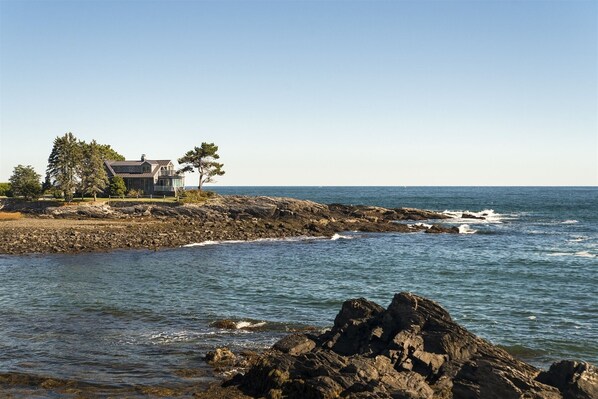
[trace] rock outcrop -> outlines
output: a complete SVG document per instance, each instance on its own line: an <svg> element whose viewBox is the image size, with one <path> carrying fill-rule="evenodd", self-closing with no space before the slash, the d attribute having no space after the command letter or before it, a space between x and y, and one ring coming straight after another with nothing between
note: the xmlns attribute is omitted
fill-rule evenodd
<svg viewBox="0 0 598 399"><path fill-rule="evenodd" d="M68 205L50 201L27 202L15 200L0 200L5 211L19 211L29 217L15 222L7 221L0 223L0 253L19 254L37 252L41 253L99 251L126 248L145 248L154 249L178 246L206 241L247 240L304 236L330 237L337 233L345 231L374 232L402 232L459 233L458 227L440 224L407 223L411 221L447 219L446 215L430 211L407 208L390 209L366 206L324 205L309 201L289 198L234 196L215 196L203 203L181 205L174 202L154 202L116 201L77 205Z"/></svg>
<svg viewBox="0 0 598 399"><path fill-rule="evenodd" d="M446 311L435 302L409 293L401 293L396 295L387 309L364 299L347 300L336 318L332 329L318 336L296 334L285 338L260 357L244 375L239 375L224 384L252 397L318 399L326 398L462 399L508 399L512 398L541 399L580 399L597 398L598 372L595 367L586 363L568 362L555 363L546 373L514 358L503 350L476 336L454 322Z"/></svg>

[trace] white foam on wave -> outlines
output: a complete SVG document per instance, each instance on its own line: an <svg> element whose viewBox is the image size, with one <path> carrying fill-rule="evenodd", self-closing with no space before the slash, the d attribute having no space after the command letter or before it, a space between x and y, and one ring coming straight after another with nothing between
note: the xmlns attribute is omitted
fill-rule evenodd
<svg viewBox="0 0 598 399"><path fill-rule="evenodd" d="M168 332L164 331L156 333L149 334L149 341L155 344L164 344L178 342L185 342L201 338L206 336L215 335L215 332L200 332L184 330L178 331L170 331Z"/></svg>
<svg viewBox="0 0 598 399"><path fill-rule="evenodd" d="M574 237L566 241L571 242L580 242L585 241L589 238L588 237L582 236L572 236Z"/></svg>
<svg viewBox="0 0 598 399"><path fill-rule="evenodd" d="M549 256L570 256L579 257L590 258L594 258L598 257L598 255L590 253L591 252L585 251L579 251L574 253L570 252L557 252L549 254Z"/></svg>
<svg viewBox="0 0 598 399"><path fill-rule="evenodd" d="M576 220L566 220L560 223L563 224L575 224L580 222Z"/></svg>
<svg viewBox="0 0 598 399"><path fill-rule="evenodd" d="M463 225L461 225L458 227L460 235L461 234L473 234L477 232L477 230L473 229L471 229L469 225L465 224Z"/></svg>
<svg viewBox="0 0 598 399"><path fill-rule="evenodd" d="M467 210L463 211L456 211L446 210L441 213L453 219L453 221L447 220L447 222L451 222L460 223L465 221L472 224L500 223L502 223L502 220L514 217L516 215L509 215L512 217L507 217L507 215L497 213L491 209L484 209L484 210L477 212Z"/></svg>
<svg viewBox="0 0 598 399"><path fill-rule="evenodd" d="M235 324L235 328L238 329L249 329L262 327L267 324L265 323L267 322L257 322L253 323L248 321L240 321L236 323Z"/></svg>
<svg viewBox="0 0 598 399"><path fill-rule="evenodd" d="M590 253L587 251L579 251L574 254L574 256L582 257L593 258L597 257L597 255L595 254Z"/></svg>
<svg viewBox="0 0 598 399"><path fill-rule="evenodd" d="M428 229L432 227L432 225L431 224L421 223L416 223L412 225L409 226L413 226L424 227Z"/></svg>
<svg viewBox="0 0 598 399"><path fill-rule="evenodd" d="M301 241L318 240L325 239L328 237L318 236L297 236L299 237L276 238L261 238L253 240L227 240L215 241L209 240L197 243L193 243L182 245L181 247L189 248L190 247L201 247L214 245L235 244L255 243L266 242L294 242ZM345 238L344 236L341 238Z"/></svg>
<svg viewBox="0 0 598 399"><path fill-rule="evenodd" d="M342 234L335 233L330 239L330 240L335 241L341 239L349 240L355 238L354 236L340 235Z"/></svg>

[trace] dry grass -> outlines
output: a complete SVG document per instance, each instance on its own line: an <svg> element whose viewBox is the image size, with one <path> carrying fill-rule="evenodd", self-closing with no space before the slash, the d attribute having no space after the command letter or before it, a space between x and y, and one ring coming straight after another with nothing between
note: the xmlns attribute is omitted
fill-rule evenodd
<svg viewBox="0 0 598 399"><path fill-rule="evenodd" d="M19 212L4 212L0 211L0 221L17 220L22 218L22 214Z"/></svg>

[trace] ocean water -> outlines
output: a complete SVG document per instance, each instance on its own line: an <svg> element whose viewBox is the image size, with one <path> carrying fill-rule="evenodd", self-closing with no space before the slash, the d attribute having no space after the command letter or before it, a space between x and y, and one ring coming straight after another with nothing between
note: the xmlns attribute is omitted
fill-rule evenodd
<svg viewBox="0 0 598 399"><path fill-rule="evenodd" d="M213 377L208 373L185 378L181 370L208 368L202 358L206 352L224 344L237 350L265 348L290 331L330 326L344 299L364 297L386 306L397 292L410 291L441 303L463 326L536 366L546 367L552 362L566 357L598 363L598 189L593 187L541 188L509 187L492 188L414 187L221 187L213 190L222 193L296 197L324 203L364 204L391 207L415 207L443 211L458 217L447 222L460 226L463 235L441 235L388 233L371 234L343 232L332 239L317 238L239 243L212 243L158 251L126 251L70 255L0 256L0 373L16 373L72 379L116 388L139 385L174 386L207 383ZM249 328L229 330L212 327L213 322L227 318ZM487 221L457 218L465 211L487 215Z"/></svg>

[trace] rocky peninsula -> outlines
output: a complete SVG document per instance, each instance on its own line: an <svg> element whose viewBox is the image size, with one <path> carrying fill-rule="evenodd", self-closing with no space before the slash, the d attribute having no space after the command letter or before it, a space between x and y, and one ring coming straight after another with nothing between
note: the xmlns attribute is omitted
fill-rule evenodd
<svg viewBox="0 0 598 399"><path fill-rule="evenodd" d="M199 204L179 204L175 202L110 201L104 202L67 204L55 201L28 202L10 199L0 199L0 212L16 212L23 216L12 220L0 220L0 254L59 253L70 253L114 250L132 248L157 250L210 241L244 240L248 241L267 238L285 238L305 236L330 237L343 231L384 232L459 233L458 227L436 224L417 223L423 221L434 221L450 218L443 213L409 208L390 209L371 206L354 206L335 204L326 205L304 200L272 197L222 196L217 195Z"/></svg>

